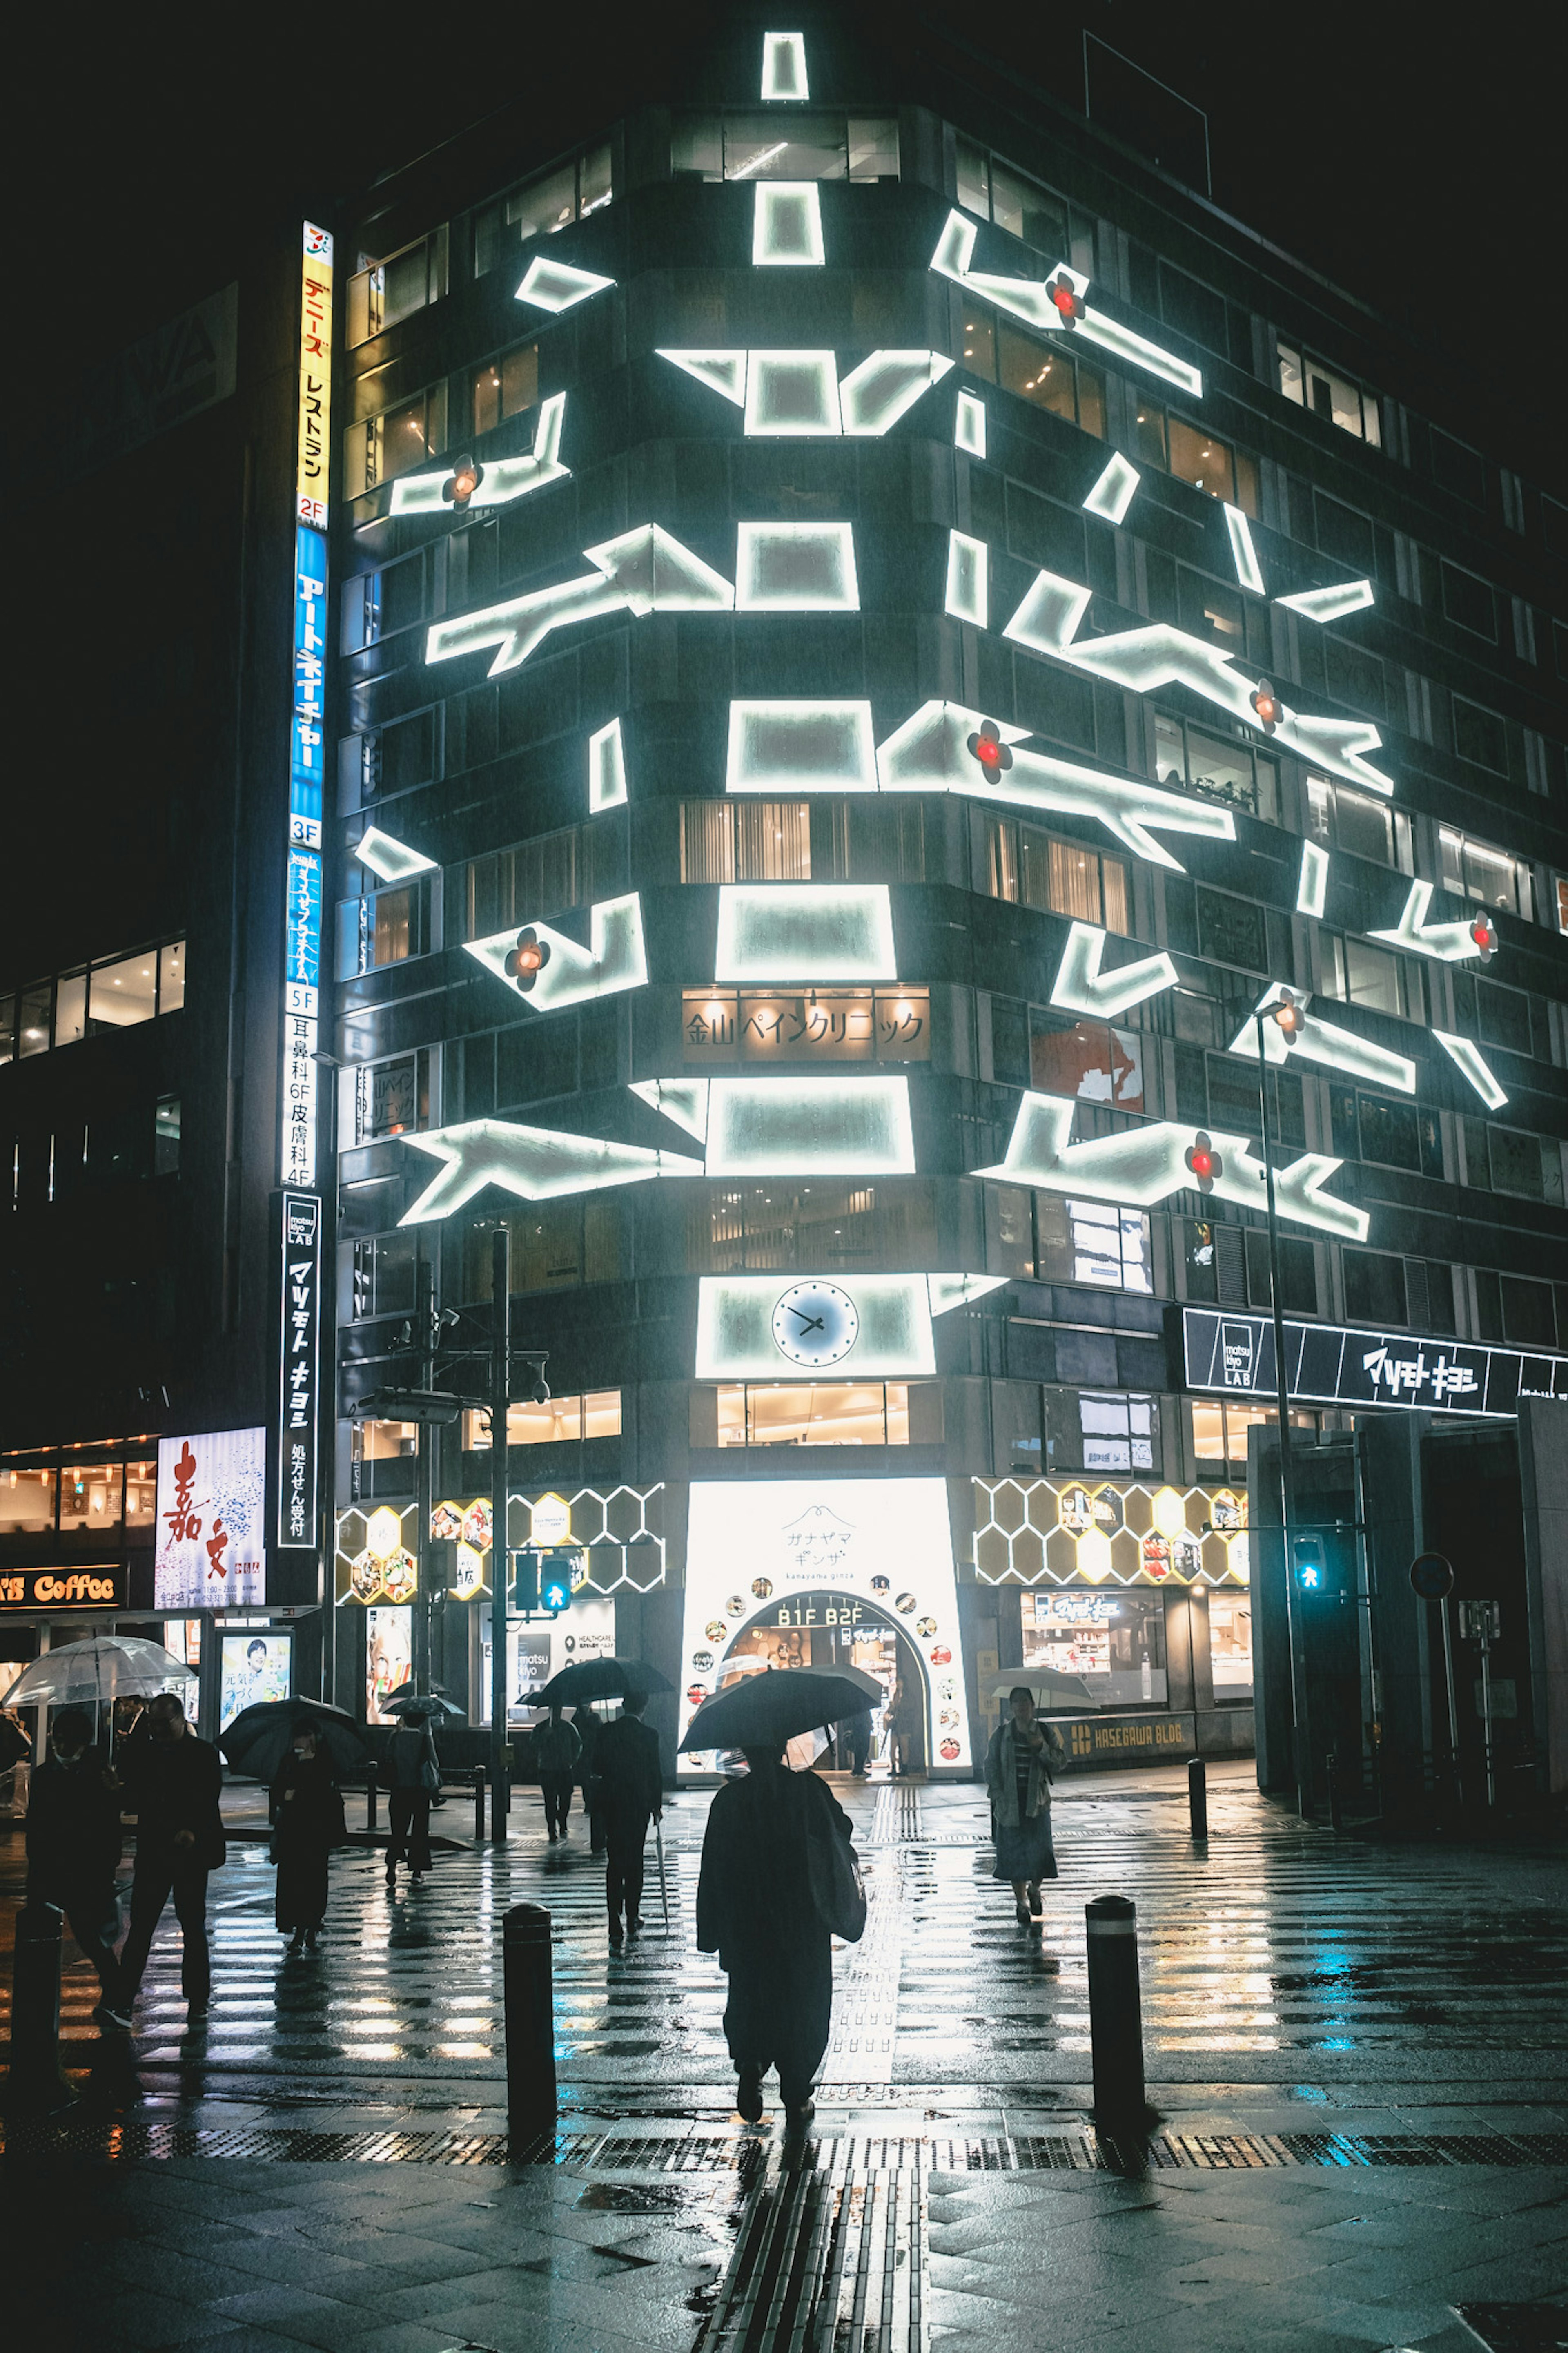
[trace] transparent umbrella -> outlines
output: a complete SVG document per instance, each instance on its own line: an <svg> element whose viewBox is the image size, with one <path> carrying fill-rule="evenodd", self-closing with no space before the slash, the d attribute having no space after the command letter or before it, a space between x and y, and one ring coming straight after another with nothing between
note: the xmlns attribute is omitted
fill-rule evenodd
<svg viewBox="0 0 1568 2353"><path fill-rule="evenodd" d="M54 1649L30 1663L6 1694L6 1706L14 1708L37 1704L99 1706L127 1695L148 1696L192 1679L194 1671L162 1646L145 1639L125 1635L97 1635Z"/></svg>

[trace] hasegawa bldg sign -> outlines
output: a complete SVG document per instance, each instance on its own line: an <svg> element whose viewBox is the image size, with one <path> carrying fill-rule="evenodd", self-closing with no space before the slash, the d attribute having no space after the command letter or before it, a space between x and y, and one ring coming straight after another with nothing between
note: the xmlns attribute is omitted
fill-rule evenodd
<svg viewBox="0 0 1568 2353"><path fill-rule="evenodd" d="M1516 1415L1521 1398L1568 1399L1568 1357L1481 1345L1286 1321L1284 1325L1289 1396L1293 1400L1355 1407L1394 1407L1438 1413L1507 1418ZM1274 1335L1271 1319L1189 1306L1184 1310L1184 1345L1187 1387L1195 1392L1273 1397L1277 1394Z"/></svg>

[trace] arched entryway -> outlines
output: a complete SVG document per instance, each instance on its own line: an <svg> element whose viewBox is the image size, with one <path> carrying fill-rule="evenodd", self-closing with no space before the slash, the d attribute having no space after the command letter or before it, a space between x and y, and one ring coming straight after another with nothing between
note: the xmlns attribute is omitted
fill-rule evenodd
<svg viewBox="0 0 1568 2353"><path fill-rule="evenodd" d="M757 1659L764 1669L858 1667L881 1683L888 1696L882 1707L873 1709L873 1742L869 1768L873 1778L889 1777L892 1763L889 1708L895 1684L901 1683L905 1698L915 1697L905 1737L905 1769L918 1773L927 1768L939 1711L931 1670L910 1633L893 1612L851 1594L821 1588L771 1599L745 1620L712 1662L713 1689L759 1670L740 1662ZM825 1769L848 1769L847 1745L839 1742L822 1762Z"/></svg>

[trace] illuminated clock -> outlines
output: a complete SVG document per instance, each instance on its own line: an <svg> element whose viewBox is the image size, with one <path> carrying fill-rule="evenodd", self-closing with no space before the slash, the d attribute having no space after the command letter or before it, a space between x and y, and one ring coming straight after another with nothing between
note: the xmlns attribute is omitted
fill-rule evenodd
<svg viewBox="0 0 1568 2353"><path fill-rule="evenodd" d="M772 1314L772 1333L778 1348L791 1362L814 1370L838 1363L855 1345L859 1334L859 1315L852 1298L838 1286L823 1281L804 1281L785 1290L776 1303Z"/></svg>

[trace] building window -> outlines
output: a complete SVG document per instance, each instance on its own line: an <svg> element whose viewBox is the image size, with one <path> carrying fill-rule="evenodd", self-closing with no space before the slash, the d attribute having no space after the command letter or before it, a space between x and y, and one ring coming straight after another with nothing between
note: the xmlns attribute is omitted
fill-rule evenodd
<svg viewBox="0 0 1568 2353"><path fill-rule="evenodd" d="M1165 1701L1168 1694L1163 1603L1160 1594L1112 1588L1092 1593L1070 1588L1025 1592L1021 1598L1023 1667L1082 1681L1093 1707L1118 1708Z"/></svg>
<svg viewBox="0 0 1568 2353"><path fill-rule="evenodd" d="M519 345L484 364L473 375L471 385L471 414L475 436L485 435L508 418L531 409L539 400L539 343L535 342Z"/></svg>
<svg viewBox="0 0 1568 2353"><path fill-rule="evenodd" d="M50 1468L11 1468L0 1474L0 1535L52 1533L56 1524L56 1495L58 1473Z"/></svg>
<svg viewBox="0 0 1568 2353"><path fill-rule="evenodd" d="M996 379L1005 388L1103 439L1106 430L1104 376L1099 370L1076 360L1058 344L1049 343L999 322L993 337L996 356ZM966 332L964 338L966 353L974 339Z"/></svg>
<svg viewBox="0 0 1568 2353"><path fill-rule="evenodd" d="M558 1290L619 1281L624 1274L621 1204L602 1193L531 1205L506 1217L511 1238L511 1283L515 1293ZM494 1219L475 1219L463 1229L461 1279L465 1302L488 1301L492 1288Z"/></svg>
<svg viewBox="0 0 1568 2353"><path fill-rule="evenodd" d="M344 437L344 497L351 501L422 465L445 448L447 438L447 400L444 382L347 428Z"/></svg>
<svg viewBox="0 0 1568 2353"><path fill-rule="evenodd" d="M1444 1175L1440 1122L1436 1113L1398 1099L1387 1098L1331 1083L1330 1108L1333 1149L1338 1155L1439 1178Z"/></svg>
<svg viewBox="0 0 1568 2353"><path fill-rule="evenodd" d="M1142 463L1171 474L1258 519L1260 512L1258 466L1253 457L1181 417L1169 414L1163 405L1139 390L1136 395L1133 425L1134 457Z"/></svg>
<svg viewBox="0 0 1568 2353"><path fill-rule="evenodd" d="M382 259L363 253L348 286L347 343L353 349L444 296L447 290L448 238L446 225Z"/></svg>
<svg viewBox="0 0 1568 2353"><path fill-rule="evenodd" d="M1282 1310L1288 1314L1316 1316L1318 1304L1314 1246L1310 1241L1280 1235L1278 1241ZM1272 1282L1268 1232L1262 1229L1243 1229L1243 1238L1248 1303L1269 1313L1272 1309Z"/></svg>
<svg viewBox="0 0 1568 2353"><path fill-rule="evenodd" d="M45 980L0 993L0 1064L96 1035L135 1026L182 1009L184 1002L185 943L183 938L59 975L58 980Z"/></svg>
<svg viewBox="0 0 1568 2353"><path fill-rule="evenodd" d="M426 878L339 903L338 979L344 980L425 954L428 945L428 889Z"/></svg>
<svg viewBox="0 0 1568 2353"><path fill-rule="evenodd" d="M1376 396L1310 355L1281 343L1278 346L1279 388L1284 396L1320 417L1376 447L1381 447L1381 431Z"/></svg>
<svg viewBox="0 0 1568 2353"><path fill-rule="evenodd" d="M685 802L681 806L681 881L710 884L740 881L808 881L812 879L810 808L808 803L740 799Z"/></svg>
<svg viewBox="0 0 1568 2353"><path fill-rule="evenodd" d="M727 1448L816 1445L871 1446L939 1443L942 1436L942 1392L940 1383L851 1382L839 1384L784 1383L727 1384L693 1389L690 1407L690 1442L693 1446Z"/></svg>
<svg viewBox="0 0 1568 2353"><path fill-rule="evenodd" d="M1456 748L1461 759L1494 774L1506 776L1510 772L1505 723L1498 713L1457 696L1453 700Z"/></svg>
<svg viewBox="0 0 1568 2353"><path fill-rule="evenodd" d="M1244 900L1199 885L1196 899L1200 952L1205 958L1259 975L1268 970L1264 910L1255 902Z"/></svg>
<svg viewBox="0 0 1568 2353"><path fill-rule="evenodd" d="M1391 1254L1346 1249L1342 1255L1345 1312L1352 1320L1382 1327L1406 1324L1408 1313L1405 1259Z"/></svg>
<svg viewBox="0 0 1568 2353"><path fill-rule="evenodd" d="M1481 843L1454 828L1442 826L1439 834L1443 887L1458 895L1490 906L1504 908L1529 919L1533 906L1529 867L1509 854Z"/></svg>
<svg viewBox="0 0 1568 2353"><path fill-rule="evenodd" d="M369 1418L354 1423L354 1461L372 1461L414 1459L418 1453L419 1424L394 1419Z"/></svg>
<svg viewBox="0 0 1568 2353"><path fill-rule="evenodd" d="M574 1443L586 1440L622 1435L622 1393L616 1388L552 1398L542 1403L510 1402L508 1410L508 1441L512 1445ZM464 1413L464 1447L466 1451L487 1451L491 1443L489 1415L471 1409Z"/></svg>
<svg viewBox="0 0 1568 2353"><path fill-rule="evenodd" d="M1238 732L1233 739L1212 728L1194 725L1179 715L1157 711L1154 715L1156 776L1163 784L1189 787L1207 797L1237 806L1271 824L1279 821L1278 762L1257 750Z"/></svg>
<svg viewBox="0 0 1568 2353"><path fill-rule="evenodd" d="M353 1071L353 1140L356 1145L429 1127L429 1050L422 1049L414 1053L373 1065L358 1065Z"/></svg>
<svg viewBox="0 0 1568 2353"><path fill-rule="evenodd" d="M1409 824L1403 812L1392 810L1386 801L1311 775L1307 778L1308 828L1310 838L1322 846L1408 871L1409 850Z"/></svg>
<svg viewBox="0 0 1568 2353"><path fill-rule="evenodd" d="M686 1217L685 1267L688 1272L715 1274L752 1271L906 1270L935 1267L938 1245L933 1190L929 1181L906 1179L876 1184L772 1183L742 1187L687 1183L682 1188Z"/></svg>
<svg viewBox="0 0 1568 2353"><path fill-rule="evenodd" d="M178 1174L180 1166L182 1112L181 1098L170 1095L157 1099L154 1113L153 1172L157 1176Z"/></svg>
<svg viewBox="0 0 1568 2353"><path fill-rule="evenodd" d="M993 896L1076 918L1125 936L1130 934L1127 867L1123 860L1046 834L1025 823L987 815L987 892Z"/></svg>
<svg viewBox="0 0 1568 2353"><path fill-rule="evenodd" d="M569 827L471 860L462 871L465 940L479 939L609 897L623 887L625 866L623 834L613 822Z"/></svg>
<svg viewBox="0 0 1568 2353"><path fill-rule="evenodd" d="M417 1238L413 1231L400 1231L352 1243L352 1317L356 1321L395 1314L407 1314L415 1308Z"/></svg>
<svg viewBox="0 0 1568 2353"><path fill-rule="evenodd" d="M1446 617L1461 628L1489 641L1497 641L1496 601L1492 587L1486 581L1444 560L1440 565L1443 606Z"/></svg>
<svg viewBox="0 0 1568 2353"><path fill-rule="evenodd" d="M1154 1471L1158 1459L1158 1402L1152 1395L1131 1393L1098 1394L1080 1389L1077 1397L1084 1470L1129 1472Z"/></svg>
<svg viewBox="0 0 1568 2353"><path fill-rule="evenodd" d="M1095 269L1092 220L1047 188L993 156L985 149L961 135L957 139L957 203L984 221L991 221L1056 261L1091 276Z"/></svg>
<svg viewBox="0 0 1568 2353"><path fill-rule="evenodd" d="M1073 1199L1016 1187L986 1185L987 1271L1015 1277L1152 1295L1153 1288L1150 1220L1145 1213L1116 1205Z"/></svg>
<svg viewBox="0 0 1568 2353"><path fill-rule="evenodd" d="M1554 1314L1553 1292L1548 1284L1478 1269L1475 1274L1479 1335L1483 1341L1504 1342L1521 1346L1552 1348L1568 1341L1568 1294L1560 1290L1556 1295L1561 1313Z"/></svg>
<svg viewBox="0 0 1568 2353"><path fill-rule="evenodd" d="M1556 1143L1544 1144L1533 1134L1490 1125L1487 1132L1492 1190L1537 1200L1548 1198L1543 1171L1543 1155L1550 1152L1561 1164ZM1562 1199L1561 1173L1552 1198Z"/></svg>
<svg viewBox="0 0 1568 2353"><path fill-rule="evenodd" d="M749 992L716 988L684 991L682 1013L683 1054L688 1063L880 1060L901 1062L930 1060L930 992L921 989L821 989L793 993L766 988Z"/></svg>
<svg viewBox="0 0 1568 2353"><path fill-rule="evenodd" d="M677 122L671 139L671 175L705 181L873 181L897 178L900 173L897 119L801 113L793 109L787 113L691 117Z"/></svg>
<svg viewBox="0 0 1568 2353"><path fill-rule="evenodd" d="M1277 1410L1268 1407L1238 1404L1233 1401L1194 1398L1192 1406L1195 1463L1199 1478L1245 1478L1247 1467L1248 1433L1254 1426L1274 1430L1278 1422ZM1289 1412L1290 1428L1313 1432L1319 1430L1319 1415L1313 1411L1300 1409Z"/></svg>
<svg viewBox="0 0 1568 2353"><path fill-rule="evenodd" d="M1141 1114L1146 1108L1142 1033L1087 1019L1077 1019L1031 1008L1030 1085L1041 1092L1109 1104L1119 1110Z"/></svg>
<svg viewBox="0 0 1568 2353"><path fill-rule="evenodd" d="M474 267L477 279L516 255L520 248L537 237L552 235L608 205L613 197L611 149L607 142L547 174L533 178L476 213L474 227Z"/></svg>
<svg viewBox="0 0 1568 2353"><path fill-rule="evenodd" d="M1342 1002L1363 1006L1400 1018L1418 1020L1424 1018L1420 977L1406 959L1354 936L1319 932L1322 991Z"/></svg>

